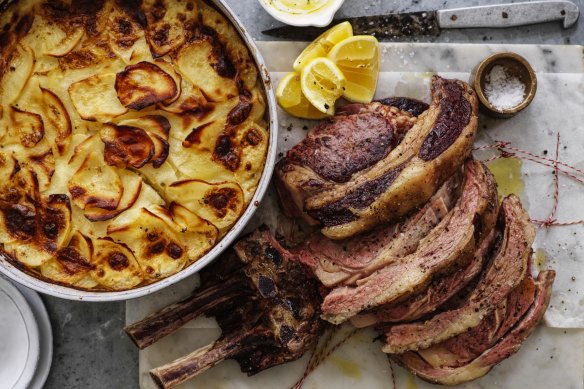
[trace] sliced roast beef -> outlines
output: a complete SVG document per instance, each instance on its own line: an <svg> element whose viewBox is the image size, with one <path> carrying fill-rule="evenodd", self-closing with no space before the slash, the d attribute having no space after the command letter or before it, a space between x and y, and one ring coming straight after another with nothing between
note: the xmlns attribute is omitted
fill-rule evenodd
<svg viewBox="0 0 584 389"><path fill-rule="evenodd" d="M356 105L348 106L346 113L327 120L310 130L304 140L288 152L286 157L278 163L277 170L293 181L276 180L276 187L280 195L282 208L288 216L299 217L303 215L301 205L304 198L323 190L323 185L332 185L346 183L357 173L374 165L387 156L390 151L400 142L403 136L415 123L416 118L397 108L377 103L366 105ZM307 216L306 220L312 224L318 223Z"/></svg>
<svg viewBox="0 0 584 389"><path fill-rule="evenodd" d="M379 102L370 109L375 112L360 113L364 110L358 107L356 114L342 115L331 122L318 127L310 133L307 139L291 150L278 165L276 171L277 186L283 203L294 203L294 209L288 213L295 216L300 215L310 223L322 226L322 234L333 239L345 239L374 228L381 223L393 223L427 202L443 183L452 176L470 154L477 127L477 102L475 94L466 83L456 80L447 80L434 75L432 82L432 105L422 114L396 147L392 149L391 141L395 138L386 135L382 136L379 146L373 147L367 143L379 136L379 129L371 136L371 128L357 125L362 115L378 115ZM338 126L346 127L357 133L346 141L330 141L330 134L340 134ZM410 124L411 114L397 110L389 120ZM354 141L362 138L368 140L362 144ZM366 130L367 137L357 135ZM392 129L392 134L400 133Z"/></svg>
<svg viewBox="0 0 584 389"><path fill-rule="evenodd" d="M535 233L528 214L522 207L519 199L513 195L503 199L497 230L501 232L501 236L497 251L477 286L468 299L461 307L440 313L425 322L395 325L385 330L386 344L382 350L387 353L400 353L410 350L424 349L469 330L479 325L485 317L495 310L499 304L505 300L509 294L525 277Z"/></svg>
<svg viewBox="0 0 584 389"><path fill-rule="evenodd" d="M535 294L535 282L529 273L526 278L511 292L505 301L501 304L477 326L468 331L426 349L417 351L427 362L436 367L442 366L457 367L462 366L472 361L492 346L510 330L525 314L533 303Z"/></svg>
<svg viewBox="0 0 584 389"><path fill-rule="evenodd" d="M462 266L466 266L473 257L477 246L494 226L497 213L497 195L494 180L487 168L482 163L475 161L468 161L465 167L465 178L462 190L462 194L452 212L445 218L422 240L414 253L398 259L388 258L381 258L379 264L385 261L388 265L357 282L357 286L345 286L334 289L325 299L322 306L323 318L335 324L341 323L362 311L369 310L396 301L403 300L422 290L435 278L456 270Z"/></svg>
<svg viewBox="0 0 584 389"><path fill-rule="evenodd" d="M376 270L379 262L386 262L381 258L399 258L412 253L417 249L419 243L446 215L454 206L460 194L461 174L454 174L438 191L423 208L418 211L404 222L382 226L374 230L343 241L336 241L329 239L318 233L292 251L298 256L300 261L310 266L323 285L331 287L341 283L350 284Z"/></svg>
<svg viewBox="0 0 584 389"><path fill-rule="evenodd" d="M482 242L474 256L467 266L461 268L451 273L433 280L427 288L421 292L403 301L386 305L373 312L361 314L351 319L351 323L355 326L359 328L386 323L407 322L419 319L424 316L434 312L446 304L480 274L488 258L495 240L495 234L492 230Z"/></svg>
<svg viewBox="0 0 584 389"><path fill-rule="evenodd" d="M518 351L522 344L533 331L542 318L548 306L555 275L555 271L541 271L535 286L535 299L527 312L516 325L502 337L491 347L486 350L473 360L461 366L454 367L448 366L434 366L417 352L410 351L403 354L389 356L394 360L420 378L432 383L446 385L456 385L471 381L481 377L488 373L494 366Z"/></svg>

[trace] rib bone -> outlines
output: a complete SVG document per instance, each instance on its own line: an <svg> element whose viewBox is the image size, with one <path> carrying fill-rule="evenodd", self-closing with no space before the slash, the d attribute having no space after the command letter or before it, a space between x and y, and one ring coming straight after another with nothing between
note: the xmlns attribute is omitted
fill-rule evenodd
<svg viewBox="0 0 584 389"><path fill-rule="evenodd" d="M237 297L251 293L246 286L246 280L238 278L231 278L226 283L211 286L204 290L200 291L185 299L150 315L144 319L125 328L126 332L139 349L143 349L147 347L180 328L188 322L206 313L210 310L224 304Z"/></svg>

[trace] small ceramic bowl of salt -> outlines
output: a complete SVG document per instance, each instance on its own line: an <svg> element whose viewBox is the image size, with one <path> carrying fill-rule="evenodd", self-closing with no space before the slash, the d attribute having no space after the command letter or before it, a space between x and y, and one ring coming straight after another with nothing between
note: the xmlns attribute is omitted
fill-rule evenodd
<svg viewBox="0 0 584 389"><path fill-rule="evenodd" d="M474 87L480 102L481 110L487 115L499 118L509 118L526 108L532 101L536 93L537 87L537 80L535 72L526 59L514 53L508 52L493 54L481 62L474 73Z"/></svg>

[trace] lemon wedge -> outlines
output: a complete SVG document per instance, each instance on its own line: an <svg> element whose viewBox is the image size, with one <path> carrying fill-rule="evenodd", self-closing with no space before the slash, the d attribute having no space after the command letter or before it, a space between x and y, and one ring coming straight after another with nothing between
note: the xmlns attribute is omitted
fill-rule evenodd
<svg viewBox="0 0 584 389"><path fill-rule="evenodd" d="M279 104L286 112L293 116L306 119L321 119L327 116L326 114L316 109L305 97L302 92L300 80L301 78L300 74L293 72L288 74L281 80L276 92L276 97Z"/></svg>
<svg viewBox="0 0 584 389"><path fill-rule="evenodd" d="M343 22L333 27L326 31L318 37L302 51L295 61L293 67L294 70L300 73L305 66L312 60L319 57L326 57L327 53L338 43L348 38L353 36L353 32L352 25L348 22Z"/></svg>
<svg viewBox="0 0 584 389"><path fill-rule="evenodd" d="M367 103L371 102L374 96L376 89L379 75L380 65L380 53L378 40L375 37L366 35L360 35L347 38L340 42L333 47L328 54L328 58L333 61L342 72L346 79L346 83L343 97L352 102Z"/></svg>
<svg viewBox="0 0 584 389"><path fill-rule="evenodd" d="M346 82L345 77L342 72L332 61L324 57L311 60L303 69L301 75L301 88L304 95L313 106L320 111L329 115L335 115L335 101L342 96L344 92Z"/></svg>

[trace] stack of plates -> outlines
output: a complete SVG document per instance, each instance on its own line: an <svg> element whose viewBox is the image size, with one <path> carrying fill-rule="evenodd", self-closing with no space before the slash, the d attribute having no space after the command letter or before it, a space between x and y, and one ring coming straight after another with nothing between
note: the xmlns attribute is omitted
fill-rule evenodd
<svg viewBox="0 0 584 389"><path fill-rule="evenodd" d="M49 372L52 358L52 333L48 314L40 297L34 292L23 287L17 287L0 275L0 384L2 388L13 389L42 389Z"/></svg>

